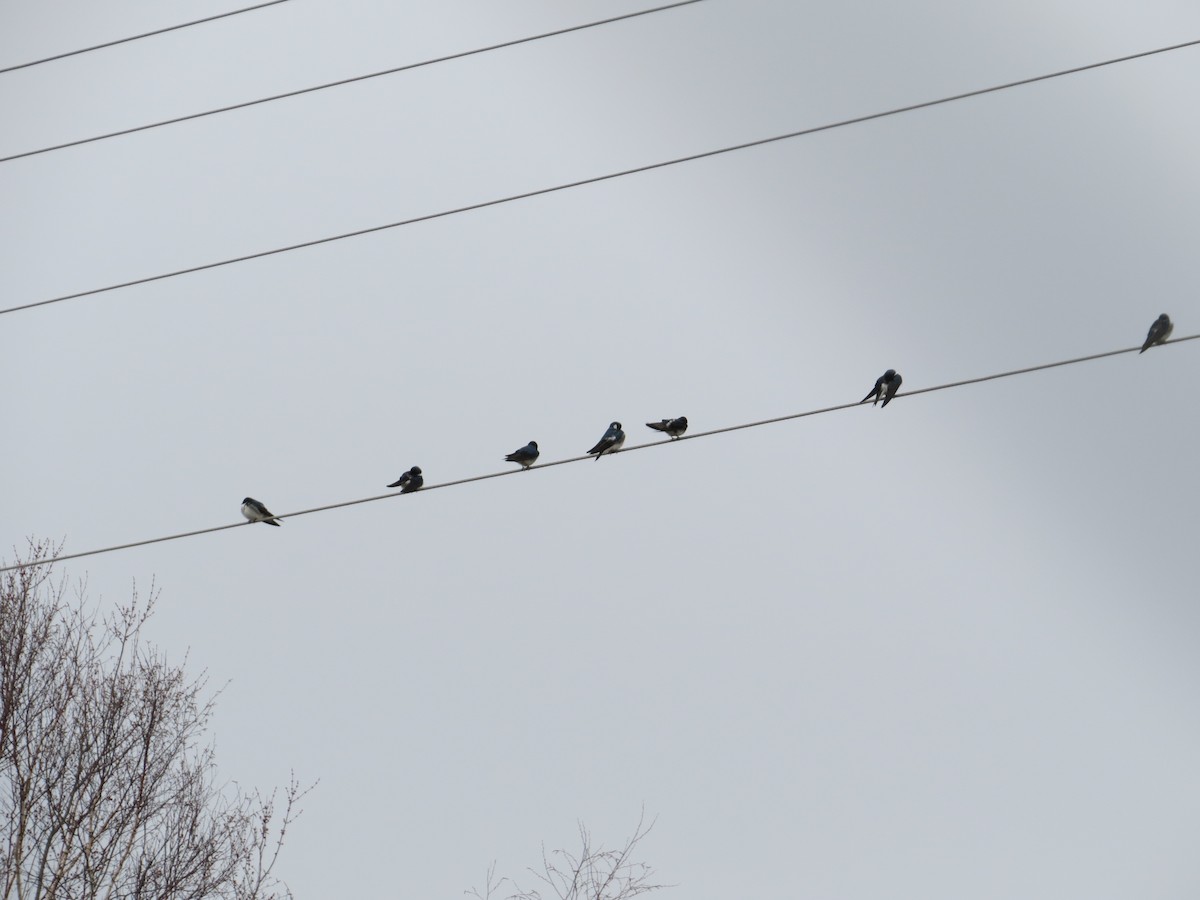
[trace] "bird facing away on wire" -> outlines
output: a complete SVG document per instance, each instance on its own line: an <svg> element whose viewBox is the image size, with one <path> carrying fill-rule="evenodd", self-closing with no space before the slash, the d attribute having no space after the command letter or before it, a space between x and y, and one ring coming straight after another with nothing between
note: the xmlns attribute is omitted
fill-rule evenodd
<svg viewBox="0 0 1200 900"><path fill-rule="evenodd" d="M404 473L393 483L386 486L390 488L401 487L401 493L405 493L414 492L421 489L423 485L423 477L421 467L415 466Z"/></svg>
<svg viewBox="0 0 1200 900"><path fill-rule="evenodd" d="M625 440L625 434L622 429L621 423L615 421L610 424L608 429L592 449L588 451L588 455L594 455L597 460L603 455L618 452Z"/></svg>
<svg viewBox="0 0 1200 900"><path fill-rule="evenodd" d="M506 461L518 463L525 469L527 469L536 462L540 454L536 441L530 441L527 445L505 456Z"/></svg>
<svg viewBox="0 0 1200 900"><path fill-rule="evenodd" d="M1171 334L1174 326L1167 314L1163 312L1154 322L1150 328L1145 341L1139 353L1139 355L1154 345L1160 344L1167 340Z"/></svg>
<svg viewBox="0 0 1200 900"><path fill-rule="evenodd" d="M647 427L657 431L664 432L669 435L672 439L676 439L683 435L686 431L688 426L688 421L686 417L680 417L671 419L663 419L658 422L654 422L646 423Z"/></svg>
<svg viewBox="0 0 1200 900"><path fill-rule="evenodd" d="M882 405L885 407L895 395L902 383L902 376L893 369L888 369L875 383L874 387L860 403L873 398L873 406L882 398Z"/></svg>
<svg viewBox="0 0 1200 900"><path fill-rule="evenodd" d="M245 497L241 507L241 514L250 522L264 522L267 524L278 527L281 522L262 503L250 497Z"/></svg>

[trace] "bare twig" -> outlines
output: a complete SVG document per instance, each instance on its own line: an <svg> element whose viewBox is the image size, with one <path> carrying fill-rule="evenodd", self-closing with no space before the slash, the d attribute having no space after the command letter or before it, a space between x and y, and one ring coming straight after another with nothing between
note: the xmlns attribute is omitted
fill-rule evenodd
<svg viewBox="0 0 1200 900"><path fill-rule="evenodd" d="M489 868L485 892L473 889L465 893L480 900L491 900L492 894L508 880L514 891L502 900L547 900L551 895L559 900L626 900L670 886L651 882L653 870L647 863L632 861L639 844L654 827L655 821L646 823L644 808L633 833L620 848L610 850L594 843L590 832L582 823L578 823L580 850L576 853L563 849L548 852L542 844L542 866L528 870L541 888L523 889L507 878L495 881L495 863ZM543 889L552 893L543 896Z"/></svg>

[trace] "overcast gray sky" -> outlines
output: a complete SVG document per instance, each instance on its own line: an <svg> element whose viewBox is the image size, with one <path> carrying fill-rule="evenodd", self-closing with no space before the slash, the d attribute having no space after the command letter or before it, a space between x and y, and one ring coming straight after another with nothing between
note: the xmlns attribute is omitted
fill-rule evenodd
<svg viewBox="0 0 1200 900"><path fill-rule="evenodd" d="M251 786L320 778L280 866L297 897L453 898L481 879L489 862L517 874L547 846L571 846L579 819L610 844L629 834L642 806L659 820L641 853L680 898L1179 898L1200 892L1200 747L1194 381L1200 343L1192 343L664 447L65 563L99 603L115 604L154 578L163 592L150 637L225 689L212 729L223 774ZM0 317L4 442L0 548L34 536L66 539L66 553L234 521L247 493L279 513L374 494L415 463L432 483L503 469L502 455L536 438L546 461L584 453L616 418L635 443L654 437L642 422L687 414L695 431L859 399L889 365L913 388L1140 343L1158 313L1171 313L1179 336L1196 333L1200 50L1193 49L494 208ZM686 8L159 130L0 164L0 259L6 307L458 206L1200 37L1200 5L1187 3L709 0ZM0 76L0 156L545 31L654 4L293 0L271 9ZM0 67L232 8L219 2L0 2Z"/></svg>

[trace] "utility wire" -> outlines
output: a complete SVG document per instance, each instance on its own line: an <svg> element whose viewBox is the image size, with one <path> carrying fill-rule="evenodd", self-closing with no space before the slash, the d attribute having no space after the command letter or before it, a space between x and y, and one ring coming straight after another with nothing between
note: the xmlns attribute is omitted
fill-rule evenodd
<svg viewBox="0 0 1200 900"><path fill-rule="evenodd" d="M197 25L286 2L288 0L270 0L259 4L143 33L27 62L0 68L0 74L27 68L78 55Z"/></svg>
<svg viewBox="0 0 1200 900"><path fill-rule="evenodd" d="M1199 39L1191 41L997 85L790 132L578 180L379 225L226 259L6 308L0 309L0 315L48 305L293 251L539 196L755 147L904 113L1127 61L1198 45Z"/></svg>
<svg viewBox="0 0 1200 900"><path fill-rule="evenodd" d="M698 3L704 0L680 0L669 4L633 12L469 50L326 83L155 122L1 157L1 163L170 125L302 95L488 52L600 26Z"/></svg>
<svg viewBox="0 0 1200 900"><path fill-rule="evenodd" d="M893 400L1059 367L1077 364L1142 350L1139 345L1131 347L1063 360L897 393ZM664 446L696 439L859 407L865 405L865 400L831 406L689 434L676 439L661 440L625 447L619 453ZM17 564L0 567L0 573L37 565L47 565L62 561L112 552L255 524L247 521L231 523L65 555L39 562ZM388 499L413 495L392 491L388 493L324 505L274 516L280 520ZM515 475L524 470L518 468L469 477L425 486L417 493ZM533 465L529 471L596 459L589 454ZM1200 339L1200 333L1162 342L1167 345Z"/></svg>

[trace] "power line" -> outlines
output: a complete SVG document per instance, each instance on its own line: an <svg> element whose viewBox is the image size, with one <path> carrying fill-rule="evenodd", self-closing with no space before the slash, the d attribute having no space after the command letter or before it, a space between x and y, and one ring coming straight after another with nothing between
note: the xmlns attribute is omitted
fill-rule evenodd
<svg viewBox="0 0 1200 900"><path fill-rule="evenodd" d="M484 53L617 22L698 3L704 0L680 0L666 5L624 14L522 38L516 39L378 71L195 113L177 117L1 157L1 163L170 125L302 95Z"/></svg>
<svg viewBox="0 0 1200 900"><path fill-rule="evenodd" d="M897 393L893 400L985 382L1002 378L1087 362L1142 350L1141 345L1047 363ZM689 434L677 439L657 441L625 447L620 453L675 444L686 441L859 407L865 405L865 400L831 406ZM226 524L60 556L41 562L0 567L0 572L12 571L30 565L42 565L191 537L254 524L250 522L235 522ZM375 495L277 515L280 520L398 497L414 496L393 491L386 494ZM526 470L518 468L469 477L425 486L418 493L514 475ZM528 471L542 469L594 459L590 454L533 465ZM1200 339L1200 333L1162 342L1168 345Z"/></svg>
<svg viewBox="0 0 1200 900"><path fill-rule="evenodd" d="M284 253L508 203L720 155L870 121L1093 69L1198 45L1199 39L997 85L790 132L578 180L379 225L226 259L6 308L0 309L0 315L39 307Z"/></svg>
<svg viewBox="0 0 1200 900"><path fill-rule="evenodd" d="M288 0L270 0L248 7L214 15L199 19L79 49L62 53L28 62L0 68L0 74L31 67L74 56L193 26L286 2Z"/></svg>

